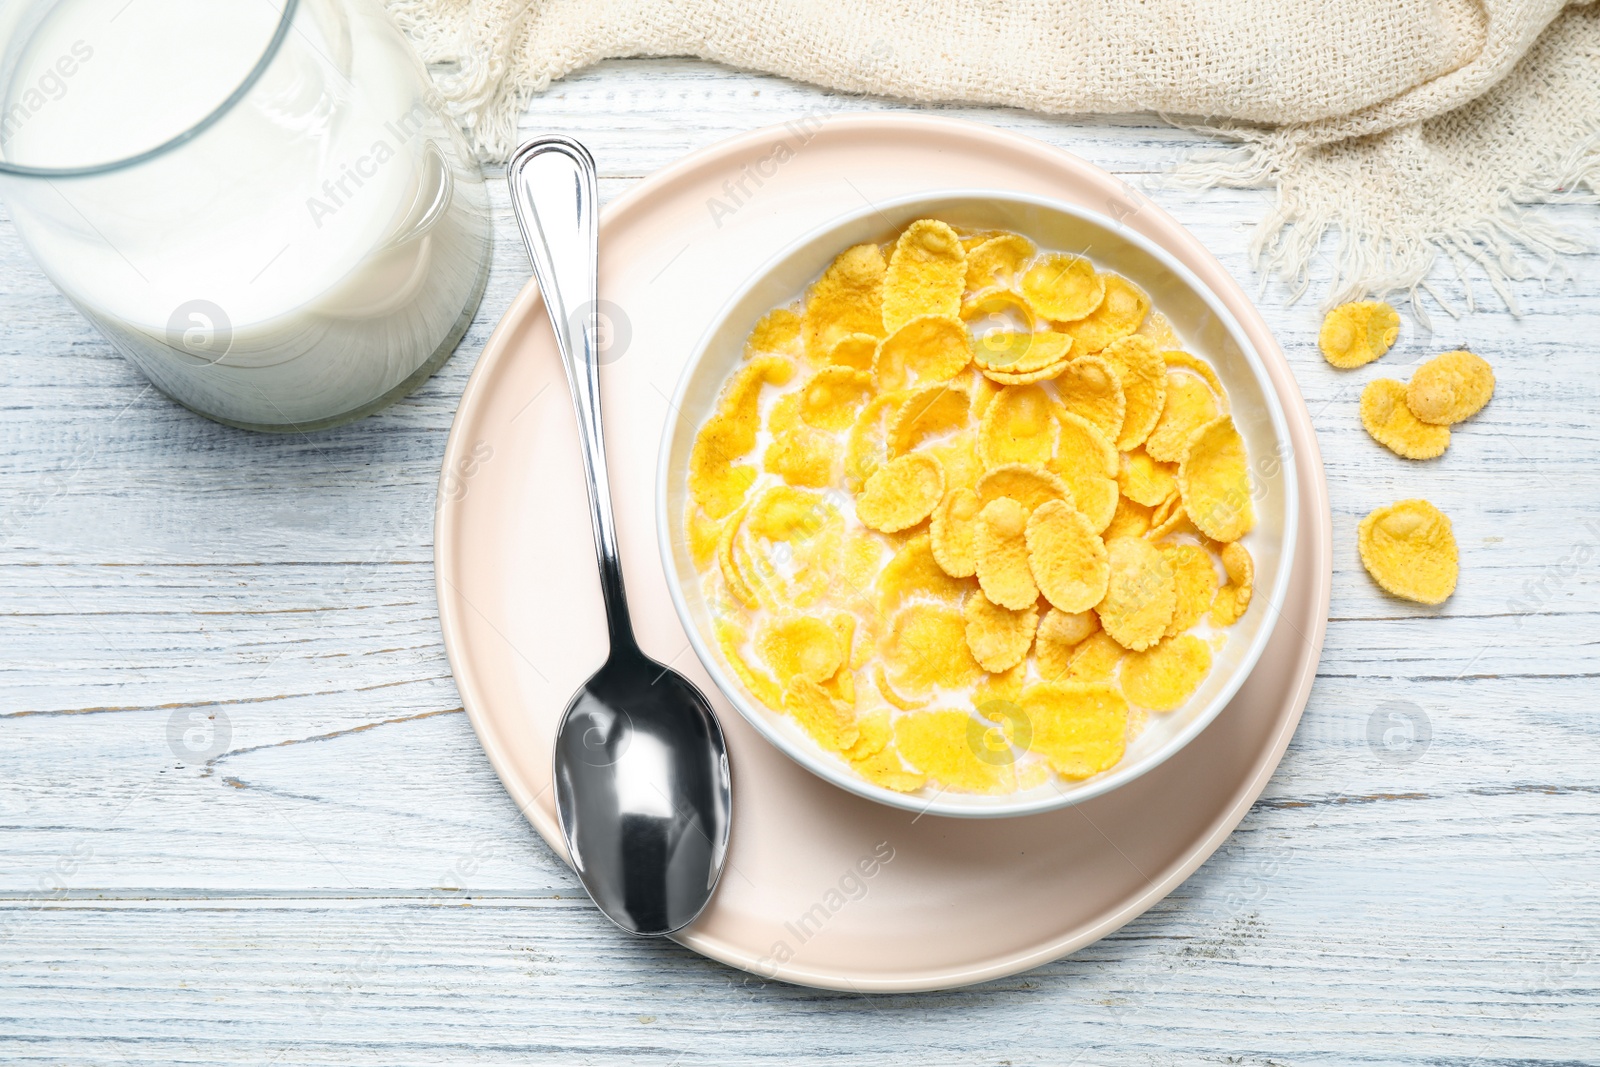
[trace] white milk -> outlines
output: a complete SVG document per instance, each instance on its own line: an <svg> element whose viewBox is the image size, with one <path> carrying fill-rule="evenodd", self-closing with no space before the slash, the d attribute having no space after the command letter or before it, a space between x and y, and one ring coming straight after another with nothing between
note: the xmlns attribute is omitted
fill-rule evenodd
<svg viewBox="0 0 1600 1067"><path fill-rule="evenodd" d="M243 100L208 130L146 162L95 177L7 178L3 190L27 245L64 293L165 392L194 409L229 422L263 428L305 428L361 413L422 380L452 348L476 306L487 264L488 221L483 186L458 137L425 101L426 77L388 17L366 0L304 0L277 56ZM279 0L62 0L35 26L15 35L0 103L0 157L22 167L81 167L122 159L166 142L215 110L265 52L279 23Z"/></svg>

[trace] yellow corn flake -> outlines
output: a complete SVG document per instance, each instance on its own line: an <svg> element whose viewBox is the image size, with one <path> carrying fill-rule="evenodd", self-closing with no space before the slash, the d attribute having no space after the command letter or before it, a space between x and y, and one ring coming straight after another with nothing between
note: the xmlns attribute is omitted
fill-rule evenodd
<svg viewBox="0 0 1600 1067"><path fill-rule="evenodd" d="M832 435L803 426L775 434L764 455L763 464L766 470L780 476L791 485L818 488L829 486L837 480L837 471L840 466L841 452L837 441Z"/></svg>
<svg viewBox="0 0 1600 1067"><path fill-rule="evenodd" d="M857 418L847 437L845 460L845 484L853 491L860 491L865 482L887 459L887 427L896 410L899 398L896 394L881 394L870 400Z"/></svg>
<svg viewBox="0 0 1600 1067"><path fill-rule="evenodd" d="M1190 633L1166 638L1147 650L1128 654L1121 666L1120 677L1123 691L1134 704L1158 712L1169 712L1183 706L1211 670L1212 656L1210 645Z"/></svg>
<svg viewBox="0 0 1600 1067"><path fill-rule="evenodd" d="M780 683L786 685L795 678L803 678L820 684L834 675L845 662L846 654L838 634L830 623L812 616L794 615L769 620L758 629L755 642L758 653Z"/></svg>
<svg viewBox="0 0 1600 1067"><path fill-rule="evenodd" d="M1221 416L1194 432L1178 472L1178 485L1186 515L1198 530L1213 540L1225 543L1238 540L1253 528L1255 519L1251 490L1247 452L1242 438L1229 416Z"/></svg>
<svg viewBox="0 0 1600 1067"><path fill-rule="evenodd" d="M961 710L937 710L909 714L899 717L894 724L895 744L901 756L913 767L950 790L983 794L999 794L1015 791L1015 770L1008 753L993 753L983 740L988 728Z"/></svg>
<svg viewBox="0 0 1600 1067"><path fill-rule="evenodd" d="M1090 522L1077 508L1060 500L1053 500L1040 505L1028 519L1025 533L1030 569L1039 590L1054 608L1062 612L1074 613L1091 609L1105 596L1109 579L1109 558L1105 544Z"/></svg>
<svg viewBox="0 0 1600 1067"><path fill-rule="evenodd" d="M703 570L715 558L723 524L719 521L711 518L692 501L687 504L685 511L685 537L692 561L697 570Z"/></svg>
<svg viewBox="0 0 1600 1067"><path fill-rule="evenodd" d="M905 602L912 599L928 599L960 605L969 588L969 584L947 573L937 561L933 553L929 533L920 533L906 541L881 571L877 578L878 609L881 615L889 617Z"/></svg>
<svg viewBox="0 0 1600 1067"><path fill-rule="evenodd" d="M826 364L840 341L853 335L866 334L875 337L883 337L882 294L886 265L877 244L863 244L852 247L837 257L807 293L802 324L802 341L807 358L816 365Z"/></svg>
<svg viewBox="0 0 1600 1067"><path fill-rule="evenodd" d="M976 546L977 516L981 506L979 495L970 489L958 488L949 492L934 511L930 521L930 541L933 557L944 572L953 577L970 577L976 574Z"/></svg>
<svg viewBox="0 0 1600 1067"><path fill-rule="evenodd" d="M801 677L794 677L784 688L782 705L818 744L829 751L842 753L857 742L859 736L854 706L834 697L815 681Z"/></svg>
<svg viewBox="0 0 1600 1067"><path fill-rule="evenodd" d="M743 629L727 618L719 618L714 624L715 635L724 658L747 691L761 704L774 709L783 707L783 690L767 673L751 666L744 658L740 650L740 645L743 639Z"/></svg>
<svg viewBox="0 0 1600 1067"><path fill-rule="evenodd" d="M1224 627L1231 625L1247 610L1253 596L1254 568L1253 559L1241 543L1235 542L1224 546L1221 552L1221 558L1229 583L1217 592L1210 611L1210 619L1213 626Z"/></svg>
<svg viewBox="0 0 1600 1067"><path fill-rule="evenodd" d="M995 467L988 470L977 483L976 490L981 506L1003 497L1008 497L1020 503L1030 513L1037 507L1050 500L1067 500L1070 494L1068 487L1062 479L1045 467L1033 464L1014 463Z"/></svg>
<svg viewBox="0 0 1600 1067"><path fill-rule="evenodd" d="M1081 320L1096 310L1106 295L1106 279L1097 273L1092 263L1083 257L1059 253L1048 253L1039 257L1024 274L1020 287L1023 296L1041 317L1056 321Z"/></svg>
<svg viewBox="0 0 1600 1067"><path fill-rule="evenodd" d="M928 447L925 451L938 460L944 471L947 492L957 488L973 489L985 472L983 464L977 454L977 435L972 432L963 432Z"/></svg>
<svg viewBox="0 0 1600 1067"><path fill-rule="evenodd" d="M999 721L1017 700L1027 680L1027 664L1025 658L1003 672L987 674L973 690L972 701L974 708L991 721Z"/></svg>
<svg viewBox="0 0 1600 1067"><path fill-rule="evenodd" d="M1144 650L1162 637L1175 611L1177 592L1172 569L1158 548L1146 540L1133 538L1118 538L1107 544L1110 570L1107 593L1096 609L1104 631L1125 648L1135 651Z"/></svg>
<svg viewBox="0 0 1600 1067"><path fill-rule="evenodd" d="M801 391L793 391L776 398L769 411L767 419L767 429L773 436L800 428L806 425L800 413L802 397Z"/></svg>
<svg viewBox="0 0 1600 1067"><path fill-rule="evenodd" d="M1014 233L1002 233L986 239L967 248L965 286L967 291L980 291L995 286L1009 286L1018 272L1035 255L1035 245L1024 236Z"/></svg>
<svg viewBox="0 0 1600 1067"><path fill-rule="evenodd" d="M1117 479L1119 454L1109 440L1087 421L1066 411L1058 411L1060 446L1048 466L1067 486L1072 502L1086 517L1096 532L1105 530L1115 514L1119 493Z"/></svg>
<svg viewBox="0 0 1600 1067"><path fill-rule="evenodd" d="M858 732L858 738L849 748L843 751L845 758L853 762L867 759L884 750L892 740L891 716L887 708L879 708L859 714L855 722Z"/></svg>
<svg viewBox="0 0 1600 1067"><path fill-rule="evenodd" d="M875 687L886 702L901 710L909 711L927 707L929 699L914 698L898 691L888 680L883 663L874 664L872 678Z"/></svg>
<svg viewBox="0 0 1600 1067"><path fill-rule="evenodd" d="M879 646L890 684L899 691L919 696L937 688L958 689L973 684L982 673L981 667L973 657L966 641L966 626L961 609L944 604L916 602L907 605L895 614Z"/></svg>
<svg viewBox="0 0 1600 1067"><path fill-rule="evenodd" d="M1042 755L1058 775L1074 780L1088 778L1117 764L1125 749L1128 723L1128 703L1114 686L1101 682L1041 682L1024 689L1019 703L1030 729L1029 751Z"/></svg>
<svg viewBox="0 0 1600 1067"><path fill-rule="evenodd" d="M960 318L977 328L981 328L986 321L997 327L1015 328L1020 325L1028 332L1036 332L1040 319L1019 293L1009 288L995 288L976 293L962 304Z"/></svg>
<svg viewBox="0 0 1600 1067"><path fill-rule="evenodd" d="M989 405L980 422L978 444L980 458L989 467L1018 463L1042 465L1049 461L1054 452L1058 429L1053 400L1043 388L1037 385L1005 386Z"/></svg>
<svg viewBox="0 0 1600 1067"><path fill-rule="evenodd" d="M866 527L888 533L910 528L928 516L944 495L944 474L938 461L925 453L911 453L893 460L878 469L869 477L856 501L857 516Z"/></svg>
<svg viewBox="0 0 1600 1067"><path fill-rule="evenodd" d="M925 440L942 436L967 425L970 402L969 393L953 385L941 384L913 390L906 395L889 423L887 435L887 455L892 458L900 456L915 448Z"/></svg>
<svg viewBox="0 0 1600 1067"><path fill-rule="evenodd" d="M995 603L1016 610L1022 610L1034 604L1039 594L1029 564L1026 530L1029 514L1022 504L1008 497L1001 497L984 505L977 516L975 542L976 575L986 596Z"/></svg>
<svg viewBox="0 0 1600 1067"><path fill-rule="evenodd" d="M907 770L894 748L889 746L866 758L853 761L852 766L869 782L897 792L906 793L917 793L926 786L926 776L920 773Z"/></svg>
<svg viewBox="0 0 1600 1067"><path fill-rule="evenodd" d="M1039 618L1036 604L1030 604L1026 609L1016 610L1003 607L991 601L978 589L968 595L963 611L966 639L972 655L984 670L993 673L1005 672L1025 660L1032 643Z"/></svg>
<svg viewBox="0 0 1600 1067"><path fill-rule="evenodd" d="M1098 616L1091 610L1067 613L1053 607L1048 610L1040 621L1035 638L1035 658L1041 677L1047 680L1059 680L1067 676L1072 656L1076 648L1099 630Z"/></svg>
<svg viewBox="0 0 1600 1067"><path fill-rule="evenodd" d="M994 330L977 336L974 346L974 362L985 376L1001 384L1024 384L1056 376L1068 366L1071 341L1066 335L1050 331L1033 333L1011 330Z"/></svg>
<svg viewBox="0 0 1600 1067"><path fill-rule="evenodd" d="M875 358L880 338L877 334L862 332L849 334L839 338L829 349L826 358L826 364L848 367L852 369L870 372Z"/></svg>
<svg viewBox="0 0 1600 1067"><path fill-rule="evenodd" d="M1100 352L1112 343L1139 330L1150 308L1149 298L1133 284L1117 275L1103 275L1105 286L1104 299L1093 313L1076 321L1061 323L1056 327L1074 338L1073 350L1078 356Z"/></svg>
<svg viewBox="0 0 1600 1067"><path fill-rule="evenodd" d="M1065 409L1090 423L1111 441L1116 441L1121 434L1126 412L1126 401L1119 378L1107 362L1099 356L1083 356L1072 360L1055 380L1059 397Z"/></svg>
<svg viewBox="0 0 1600 1067"><path fill-rule="evenodd" d="M1471 417L1484 407L1493 395L1495 381L1492 368L1486 360L1470 352L1458 350L1444 353L1431 359L1418 368L1407 387L1406 403L1412 414L1425 423L1440 425L1450 425Z"/></svg>
<svg viewBox="0 0 1600 1067"><path fill-rule="evenodd" d="M1405 384L1391 379L1374 379L1363 390L1360 402L1360 412L1363 425L1373 439L1401 457L1418 460L1435 458L1445 452L1450 440L1450 428L1446 425L1437 425L1420 421L1406 404L1407 388Z"/></svg>
<svg viewBox="0 0 1600 1067"><path fill-rule="evenodd" d="M830 366L819 371L808 379L800 390L799 415L808 424L818 429L834 432L845 430L853 426L862 408L873 394L873 383L870 373L841 366Z"/></svg>
<svg viewBox="0 0 1600 1067"><path fill-rule="evenodd" d="M1391 347L1398 335L1400 320L1394 308L1382 301L1364 301L1340 305L1328 312L1319 331L1318 344L1326 360L1336 368L1349 369L1361 366L1380 357Z"/></svg>
<svg viewBox="0 0 1600 1067"><path fill-rule="evenodd" d="M1120 496L1111 522L1101 535L1104 540L1122 536L1131 537L1143 537L1151 529L1153 508L1148 507Z"/></svg>
<svg viewBox="0 0 1600 1067"><path fill-rule="evenodd" d="M965 326L957 317L930 315L908 320L881 342L874 358L873 373L880 387L887 390L899 390L914 384L932 384L952 379L971 362L973 351L972 339Z"/></svg>
<svg viewBox="0 0 1600 1067"><path fill-rule="evenodd" d="M1157 462L1145 448L1141 447L1122 454L1118 480L1122 495L1138 503L1152 507L1163 502L1176 490L1176 464Z"/></svg>
<svg viewBox="0 0 1600 1067"><path fill-rule="evenodd" d="M1149 540L1157 541L1177 533L1191 533L1200 537L1200 533L1191 523L1184 508L1181 496L1175 492L1165 501L1154 509L1151 516L1151 524L1146 536Z"/></svg>
<svg viewBox="0 0 1600 1067"><path fill-rule="evenodd" d="M1066 680L1087 682L1106 681L1115 675L1118 665L1125 654L1124 647L1102 629L1092 634L1074 649L1070 658Z"/></svg>
<svg viewBox="0 0 1600 1067"><path fill-rule="evenodd" d="M763 354L775 354L793 357L801 354L802 348L801 338L802 316L791 308L778 308L769 312L755 325L745 344L745 358Z"/></svg>
<svg viewBox="0 0 1600 1067"><path fill-rule="evenodd" d="M981 420L987 412L994 399L998 396L1002 386L981 373L969 368L966 384L966 390L971 398L970 413L974 419Z"/></svg>
<svg viewBox="0 0 1600 1067"><path fill-rule="evenodd" d="M958 317L966 276L966 254L956 233L945 223L930 218L912 222L900 236L890 257L883 285L882 321L884 329L891 335L916 318L927 316Z"/></svg>
<svg viewBox="0 0 1600 1067"><path fill-rule="evenodd" d="M1168 370L1166 378L1166 396L1160 418L1145 441L1144 448L1153 458L1166 462L1181 462L1190 437L1200 427L1216 419L1221 414L1216 396L1205 383L1192 375Z"/></svg>
<svg viewBox="0 0 1600 1067"><path fill-rule="evenodd" d="M744 522L753 535L772 541L795 541L815 536L829 521L839 519L838 513L821 494L786 486L773 486L765 490L753 500Z"/></svg>
<svg viewBox="0 0 1600 1067"><path fill-rule="evenodd" d="M1141 336L1129 336L1111 343L1101 352L1101 356L1117 377L1125 398L1125 415L1121 430L1115 442L1117 449L1126 451L1141 445L1159 421L1165 405L1167 382L1166 366L1159 353L1148 339Z"/></svg>
<svg viewBox="0 0 1600 1067"><path fill-rule="evenodd" d="M755 480L756 472L752 466L734 462L753 450L757 442L760 425L759 399L763 385L784 385L793 374L793 363L777 356L758 356L743 364L730 379L719 398L718 409L697 434L689 460L688 482L691 498L703 507L712 518L722 518L736 509Z"/></svg>
<svg viewBox="0 0 1600 1067"><path fill-rule="evenodd" d="M1228 413L1227 393L1215 370L1209 362L1183 350L1171 349L1162 351L1162 357L1169 370L1186 370L1200 377L1212 391L1215 397L1221 405L1221 413Z"/></svg>
<svg viewBox="0 0 1600 1067"><path fill-rule="evenodd" d="M1363 564L1378 585L1391 594L1423 604L1436 605L1444 602L1453 592L1459 573L1458 551L1449 519L1432 504L1423 499L1409 499L1375 510L1363 519L1358 529L1358 545Z"/></svg>
<svg viewBox="0 0 1600 1067"><path fill-rule="evenodd" d="M1166 628L1165 635L1170 637L1189 630L1210 610L1218 589L1218 579L1210 556L1200 545L1186 544L1163 544L1157 546L1172 569L1177 595L1173 617Z"/></svg>

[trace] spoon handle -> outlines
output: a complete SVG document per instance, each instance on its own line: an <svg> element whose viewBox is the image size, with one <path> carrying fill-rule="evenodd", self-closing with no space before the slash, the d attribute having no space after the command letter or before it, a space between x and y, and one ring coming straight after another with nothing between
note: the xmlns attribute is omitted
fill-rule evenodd
<svg viewBox="0 0 1600 1067"><path fill-rule="evenodd" d="M564 136L547 136L524 143L509 162L507 174L513 208L556 338L576 410L598 562L612 651L635 644L625 598L610 495L600 410L598 331L597 230L598 195L596 167L591 153L580 143Z"/></svg>

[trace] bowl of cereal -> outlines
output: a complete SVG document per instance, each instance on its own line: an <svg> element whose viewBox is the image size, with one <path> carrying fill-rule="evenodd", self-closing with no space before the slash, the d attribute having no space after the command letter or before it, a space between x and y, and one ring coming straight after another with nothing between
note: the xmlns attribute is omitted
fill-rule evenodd
<svg viewBox="0 0 1600 1067"><path fill-rule="evenodd" d="M1265 647L1286 594L1295 541L1298 492L1284 414L1258 353L1220 300L1173 256L1119 221L1064 203L994 190L921 194L854 212L812 231L775 256L730 299L704 334L677 388L657 470L658 537L674 603L697 654L729 701L768 741L827 782L881 803L935 815L993 818L1051 810L1105 793L1160 764L1206 727L1233 697Z"/></svg>

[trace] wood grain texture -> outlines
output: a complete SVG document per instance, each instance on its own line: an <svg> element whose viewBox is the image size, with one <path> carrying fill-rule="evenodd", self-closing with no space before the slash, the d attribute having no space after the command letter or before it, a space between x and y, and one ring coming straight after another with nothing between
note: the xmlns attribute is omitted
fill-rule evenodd
<svg viewBox="0 0 1600 1067"><path fill-rule="evenodd" d="M1595 655L1600 636L1600 392L1600 255L1570 259L1564 277L1519 286L1520 318L1492 308L1455 320L1433 308L1431 333L1408 319L1395 352L1362 371L1334 372L1314 349L1321 275L1298 305L1272 280L1258 298L1297 372L1324 450L1333 506L1336 578L1325 659L1303 724L1269 789L1228 843L1171 898L1102 943L1027 975L951 994L865 997L762 984L671 944L623 939L601 918L504 796L462 713L440 642L432 582L431 525L439 464L456 401L494 321L529 274L499 182L493 185L499 242L484 307L457 356L415 395L375 418L313 436L249 436L196 418L154 393L38 274L8 220L0 224L0 1059L7 1063L312 1064L799 1062L1133 1064L1571 1064L1600 1062L1600 744ZM525 131L575 133L595 150L608 199L688 152L745 130L811 113L896 107L688 61L603 63L532 102ZM1057 143L1130 180L1175 215L1250 285L1249 226L1268 203L1262 192L1174 190L1161 177L1201 139L1141 117L1066 122L1006 111L943 109ZM1404 463L1368 440L1355 414L1361 385L1461 345L1486 354L1500 375L1497 396L1435 463ZM1453 518L1463 557L1460 589L1441 609L1387 599L1359 567L1354 526L1375 505L1426 495ZM1426 721L1431 740L1392 750L1370 738L1402 727L1397 710ZM1573 205L1548 210L1600 246L1600 212ZM191 729L217 752L195 756L171 738Z"/></svg>

